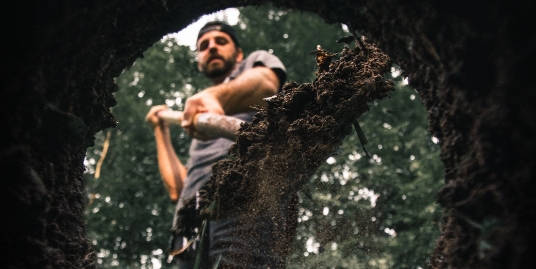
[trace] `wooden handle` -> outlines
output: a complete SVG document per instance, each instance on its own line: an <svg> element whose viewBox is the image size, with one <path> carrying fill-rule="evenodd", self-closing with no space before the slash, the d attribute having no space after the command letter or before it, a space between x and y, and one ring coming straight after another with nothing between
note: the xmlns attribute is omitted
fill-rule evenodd
<svg viewBox="0 0 536 269"><path fill-rule="evenodd" d="M168 110L164 110L157 113L157 116L163 120L165 122L171 124L175 124L180 126L182 122L183 118L183 112L177 111Z"/></svg>
<svg viewBox="0 0 536 269"><path fill-rule="evenodd" d="M224 137L232 140L236 140L236 134L240 127L240 124L244 122L240 119L223 115L208 113L198 113L194 119L194 126L198 132L202 132L204 138L211 139L220 137ZM169 111L164 111L158 112L158 116L166 122L172 124L181 125L183 118L183 112L167 110Z"/></svg>

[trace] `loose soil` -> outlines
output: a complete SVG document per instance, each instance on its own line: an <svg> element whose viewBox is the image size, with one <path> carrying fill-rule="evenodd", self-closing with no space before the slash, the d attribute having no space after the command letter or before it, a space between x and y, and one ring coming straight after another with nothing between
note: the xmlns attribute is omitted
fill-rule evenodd
<svg viewBox="0 0 536 269"><path fill-rule="evenodd" d="M356 29L389 55L417 90L428 112L431 134L439 139L445 171L445 186L437 196L445 214L429 268L532 268L536 262L535 250L536 204L532 184L536 171L536 102L534 73L536 58L536 18L533 4L528 1L432 1L271 0L276 6L316 12L330 23L344 23ZM95 132L117 125L109 107L114 106L115 78L164 35L182 29L199 16L232 6L262 4L267 1L207 1L133 1L126 6L123 1L109 1L95 3L56 1L11 2L13 15L5 26L6 57L0 64L2 79L2 102L0 120L4 125L4 139L0 140L1 201L4 205L0 241L9 248L0 254L0 264L6 268L96 268L95 253L86 237L83 216L83 160L86 149L92 145ZM342 77L347 71L359 68L341 64L340 77L324 80L322 76L333 75L329 67L313 84L287 85L285 93L297 97L289 99L279 95L266 111L260 111L254 123L245 127L231 158L214 169L229 171L231 166L242 167L214 179L206 191L215 195L216 201L230 199L245 212L262 206L239 203L244 197L228 197L223 182L234 179L265 178L258 185L237 187L253 191L246 196L256 197L266 192L270 176L277 178L279 170L267 171L263 167L274 167L273 156L284 153L286 158L300 161L305 170L288 167L294 174L291 183L282 186L283 193L294 191L308 175L306 171L333 150L352 120L358 117L361 102L344 91L346 83L366 81ZM271 129L283 132L264 157L258 154L262 149L255 146ZM215 218L236 214L229 206L220 203ZM240 162L247 155L259 165L251 168ZM285 104L301 107L296 114L283 109ZM324 94L320 89L332 89L333 97ZM352 109L335 105L347 102ZM355 114L347 119L342 111ZM313 103L323 107L318 112ZM304 136L317 140L297 139Z"/></svg>
<svg viewBox="0 0 536 269"><path fill-rule="evenodd" d="M342 52L335 54L319 49L313 53L317 56L318 67L317 78L313 83L300 84L292 83L285 84L281 92L268 100L268 106L260 109L250 124L244 124L239 131L236 142L231 148L227 159L219 162L213 166L213 176L205 187L200 191L200 210L208 213L208 207L215 201L215 210L210 214L201 214L195 222L191 222L196 203L192 200L186 203L187 207L179 212L179 222L183 229L192 230L194 226L200 225L202 218L222 219L239 215L254 220L256 214L283 206L296 210L296 192L302 188L319 166L323 162L338 149L344 137L350 133L357 118L368 110L371 103L387 97L394 88L392 82L384 79L383 75L391 69L391 62L388 56L372 44L360 39L353 49L344 48ZM272 251L280 252L288 250L296 224L297 218L293 218L280 229L286 230L287 238L279 240L267 240L266 245L272 245ZM222 262L221 268L233 268ZM248 237L246 232L239 236Z"/></svg>

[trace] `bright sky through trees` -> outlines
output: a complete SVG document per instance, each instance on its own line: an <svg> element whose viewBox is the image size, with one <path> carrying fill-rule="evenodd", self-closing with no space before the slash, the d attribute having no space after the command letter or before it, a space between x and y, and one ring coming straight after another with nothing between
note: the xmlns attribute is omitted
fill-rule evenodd
<svg viewBox="0 0 536 269"><path fill-rule="evenodd" d="M238 17L240 13L237 8L230 8L206 15L204 15L195 22L189 25L185 28L179 32L170 34L162 38L173 37L177 40L178 44L188 46L193 50L195 50L196 39L199 31L204 24L209 21L216 20L223 20L224 17L230 25L236 25L238 22Z"/></svg>
<svg viewBox="0 0 536 269"><path fill-rule="evenodd" d="M317 69L315 57L308 52L319 46L334 54L346 45L334 42L349 33L342 25L329 25L317 15L304 12L277 9L271 6L252 7L229 9L204 16L181 31L157 42L116 79L119 91L114 94L118 102L112 109L120 126L110 129L108 155L103 153L104 145L108 138L106 131L96 135L95 145L87 151L85 180L87 234L96 252L98 266L103 269L114 268L165 269L176 268L176 264L168 259L169 231L175 208L170 202L158 170L153 132L143 119L152 104L166 104L174 110L183 110L184 101L193 94L206 88L209 83L196 67L194 47L198 31L208 20L225 20L234 25L240 40L249 40L241 44L246 54L259 49L271 51L281 59L287 68L288 79L299 83L309 83L314 80ZM359 121L369 141L367 147L371 157L366 156L354 131L347 136L337 152L323 163L300 192L300 205L296 237L287 260L288 269L330 268L424 268L438 234L441 209L433 198L444 182L443 167L439 157L438 139L429 135L425 109L415 90L407 85L407 81L398 67L394 66L385 77L394 81L396 89L388 99L372 103L369 111L360 117ZM173 126L172 143L182 161L187 162L190 138L179 126ZM102 156L107 156L102 166L100 177L96 176L97 165Z"/></svg>

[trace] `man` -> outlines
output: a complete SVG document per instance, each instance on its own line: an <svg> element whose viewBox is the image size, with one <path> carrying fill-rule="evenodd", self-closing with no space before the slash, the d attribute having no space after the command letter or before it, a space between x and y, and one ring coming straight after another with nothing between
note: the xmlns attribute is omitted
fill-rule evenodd
<svg viewBox="0 0 536 269"><path fill-rule="evenodd" d="M153 106L145 118L153 126L156 141L158 164L165 185L172 200L177 201L177 209L173 227L172 252L184 248L186 249L176 256L180 268L192 268L200 245L196 242L189 247L187 241L196 235L186 234L177 227L177 211L184 206L184 201L196 196L197 191L208 181L211 175L211 166L218 161L223 159L234 142L224 138L215 139L204 141L191 122L197 113L207 112L233 116L250 122L255 112L251 106L266 104L263 99L277 93L286 79L285 67L277 57L265 51L255 51L245 58L234 31L229 25L221 22L209 22L200 30L197 41L198 61L198 69L210 79L212 86L188 98L185 104L182 126L193 138L190 150L190 158L186 167L180 162L171 144L168 126L158 118L157 113L168 108L164 106ZM210 222L207 236L202 248L203 262L202 268L210 268L218 262L223 268L281 268L285 266L286 251L270 249L265 240L286 240L279 238L267 238L280 233L274 231L296 218L295 207L285 207L276 212L277 218L266 214L254 219L245 219L237 218Z"/></svg>

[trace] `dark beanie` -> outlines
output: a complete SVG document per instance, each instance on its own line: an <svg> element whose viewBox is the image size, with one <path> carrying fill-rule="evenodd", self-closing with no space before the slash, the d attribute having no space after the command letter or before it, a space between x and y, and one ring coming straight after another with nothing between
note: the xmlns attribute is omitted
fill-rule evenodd
<svg viewBox="0 0 536 269"><path fill-rule="evenodd" d="M233 28L229 25L221 21L214 21L210 22L207 22L200 30L198 34L197 41L200 37L206 33L210 31L216 30L221 31L227 34L231 37L237 48L240 47L240 46L237 39L236 34Z"/></svg>

